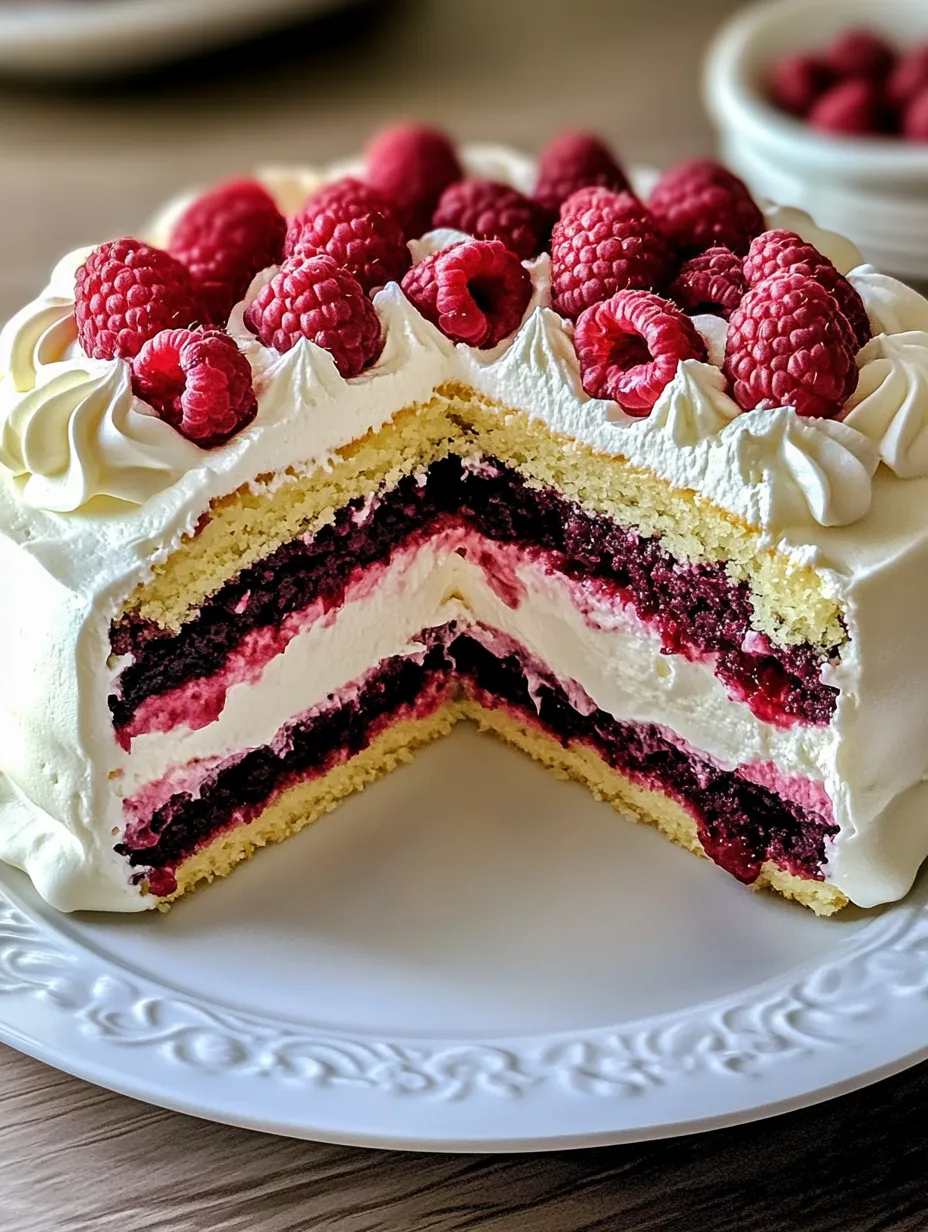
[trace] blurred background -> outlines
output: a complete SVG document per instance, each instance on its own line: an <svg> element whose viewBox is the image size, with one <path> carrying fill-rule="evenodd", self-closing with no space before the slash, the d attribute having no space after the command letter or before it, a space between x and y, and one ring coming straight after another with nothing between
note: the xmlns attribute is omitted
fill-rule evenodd
<svg viewBox="0 0 928 1232"><path fill-rule="evenodd" d="M375 127L397 116L417 116L446 127L458 138L508 142L532 152L560 128L589 127L608 139L627 161L662 165L713 149L712 131L700 101L701 54L719 25L743 5L737 0L344 0L320 16L325 0L290 1L288 23L191 59L190 50L225 38L224 22L241 0L185 0L184 9L199 16L176 41L189 55L139 75L68 81L95 67L94 47L114 38L118 15L133 8L150 15L160 0L62 0L13 4L0 2L0 43L5 43L6 76L0 76L0 261L0 320L40 289L56 257L78 245L137 230L157 206L178 190L267 164L324 162L359 150ZM58 41L43 80L15 74L36 61L35 42L44 32L30 20ZM96 31L73 37L79 8L97 22ZM279 7L265 0L266 20L283 20ZM128 59L133 55L132 37L123 35ZM162 0L167 14L175 0Z"/></svg>

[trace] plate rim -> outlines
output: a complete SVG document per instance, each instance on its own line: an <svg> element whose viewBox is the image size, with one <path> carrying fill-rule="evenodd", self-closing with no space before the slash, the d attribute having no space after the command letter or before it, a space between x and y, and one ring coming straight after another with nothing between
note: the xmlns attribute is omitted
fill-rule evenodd
<svg viewBox="0 0 928 1232"><path fill-rule="evenodd" d="M87 945L30 904L31 889L23 873L0 869L0 1040L46 1064L123 1095L196 1117L272 1134L344 1145L415 1151L502 1153L582 1148L687 1135L753 1122L823 1102L894 1075L928 1058L928 1036L920 1010L928 993L928 882L923 878L912 895L854 932L823 962L811 960L745 990L694 1006L714 1031L728 1031L712 1044L705 1032L688 1038L678 1010L604 1028L448 1038L436 1032L410 1040L397 1032L382 1045L365 1038L339 1040L297 1022L230 1009L129 968L128 978L120 977L118 960ZM339 1080L337 1072L321 1085L317 1068L339 1046L358 1049L361 1088L368 1083L372 1119L349 1128L339 1122ZM257 1041L268 1030L297 1038L293 1062L310 1066L301 1082L272 1068L263 1072L240 1038L246 1028ZM603 1088L623 1085L624 1052L596 1054L596 1040L638 1032L644 1042L633 1064L655 1065L655 1084L643 1080L634 1091ZM660 1117L661 1099L683 1082L685 1113ZM849 1039L828 1031L846 1018L848 1004L857 1016ZM509 1122L524 1129L494 1132L495 1114L508 1106ZM767 1053L758 1032L767 1020L775 1050ZM383 1129L383 1113L402 1106L395 1128ZM590 1089L569 1090L572 1072L582 1073ZM725 1107L698 1110L706 1090ZM692 1044L710 1064L693 1065L687 1050ZM558 1047L575 1053L558 1071ZM521 1076L526 1084L511 1090L493 1090ZM481 1125L479 1132L457 1132L457 1123ZM433 1082L431 1088L403 1086L411 1079ZM171 1014L189 1015L176 1031ZM796 1032L796 1047L776 1046ZM543 1078L522 1060L532 1056ZM147 1069L132 1069L143 1052Z"/></svg>
<svg viewBox="0 0 928 1232"><path fill-rule="evenodd" d="M142 1103L203 1121L264 1134L326 1145L417 1154L523 1154L581 1150L659 1141L716 1132L769 1120L817 1106L860 1091L901 1074L928 1059L928 1044L908 1055L852 1077L795 1096L737 1113L709 1116L641 1131L632 1129L535 1138L487 1139L423 1139L360 1133L329 1132L307 1127L285 1129L255 1118L211 1111L175 1098L147 1093L141 1088L102 1079L91 1066L77 1066L51 1049L33 1046L31 1042L8 1032L0 1019L0 1041L20 1053L78 1079Z"/></svg>

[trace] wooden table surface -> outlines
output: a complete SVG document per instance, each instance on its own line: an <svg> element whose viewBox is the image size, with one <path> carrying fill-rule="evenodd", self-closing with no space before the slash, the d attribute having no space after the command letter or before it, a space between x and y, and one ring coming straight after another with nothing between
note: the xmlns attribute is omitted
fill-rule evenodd
<svg viewBox="0 0 928 1232"><path fill-rule="evenodd" d="M76 93L0 86L0 318L37 291L55 258L70 247L134 229L160 199L192 181L207 181L260 163L319 161L356 149L375 125L397 114L426 115L464 138L502 140L533 148L554 130L569 124L590 125L611 139L629 160L664 162L711 149L712 137L698 104L699 53L716 25L737 6L736 0L411 0L379 4L138 83ZM852 1232L928 1229L927 1066L821 1107L738 1129L660 1143L550 1155L487 1157L402 1155L293 1142L210 1124L142 1105L66 1076L0 1046L0 1232L73 1232L84 1229L281 1232L443 1232L479 1228L489 1232L779 1230Z"/></svg>

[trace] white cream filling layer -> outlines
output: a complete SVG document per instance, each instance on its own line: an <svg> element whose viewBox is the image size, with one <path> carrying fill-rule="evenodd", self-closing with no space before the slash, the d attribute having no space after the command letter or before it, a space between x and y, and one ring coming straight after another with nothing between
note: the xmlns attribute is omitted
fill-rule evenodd
<svg viewBox="0 0 928 1232"><path fill-rule="evenodd" d="M485 541L460 535L457 551L443 539L396 557L374 590L346 602L332 619L316 621L294 636L284 652L268 663L258 682L232 685L220 718L202 729L135 736L126 759L123 790L126 797L194 759L223 759L271 742L281 727L294 717L318 705L339 687L363 677L382 658L418 651L417 633L453 620L490 626L514 640L568 685L575 684L599 707L622 721L659 724L727 768L760 762L788 766L790 776L826 783L834 755L832 729L796 725L786 730L761 722L744 704L731 700L709 665L662 654L658 636L631 614L585 590L581 611L568 580L511 551L496 552ZM504 599L515 581L521 592L517 607Z"/></svg>
<svg viewBox="0 0 928 1232"><path fill-rule="evenodd" d="M916 732L886 748L892 725L878 741L853 721L863 684L880 713L900 702L898 685L883 699L855 660L856 643L834 679L843 688L834 722L826 728L797 725L785 730L760 721L745 704L732 700L708 664L662 654L658 636L634 616L544 568L542 564L463 536L455 543L440 539L394 561L373 589L342 606L335 617L303 628L254 684L232 685L220 719L196 732L154 733L137 737L125 762L124 795L129 795L195 758L224 758L270 741L286 721L324 701L328 694L363 675L384 657L418 651L417 633L453 620L484 624L514 639L565 683L574 682L599 707L623 721L659 724L725 767L771 763L788 777L822 784L832 802L840 830L829 850L824 876L862 907L896 899L906 892L928 848L928 784L920 778ZM887 632L866 622L856 630L873 663ZM884 592L889 605L879 611L898 609L902 596ZM505 600L515 588L520 593L516 606ZM895 770L890 780L885 771L890 756Z"/></svg>

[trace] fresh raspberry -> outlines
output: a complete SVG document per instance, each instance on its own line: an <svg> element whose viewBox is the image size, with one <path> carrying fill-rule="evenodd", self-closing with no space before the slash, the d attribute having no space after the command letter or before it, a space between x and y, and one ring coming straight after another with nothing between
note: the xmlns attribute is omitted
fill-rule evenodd
<svg viewBox="0 0 928 1232"><path fill-rule="evenodd" d="M785 272L758 283L747 294L729 322L724 371L732 383L734 400L745 410L792 406L800 416L836 417L856 386L858 374L849 327L828 291L818 281L796 272Z"/></svg>
<svg viewBox="0 0 928 1232"><path fill-rule="evenodd" d="M896 107L902 109L917 94L928 87L928 43L924 43L903 55L890 75L886 84L886 91L889 101Z"/></svg>
<svg viewBox="0 0 928 1232"><path fill-rule="evenodd" d="M257 407L250 365L231 337L222 330L195 331L179 329L162 331L146 342L131 363L133 391L156 411L159 416L204 450L224 443L255 418Z"/></svg>
<svg viewBox="0 0 928 1232"><path fill-rule="evenodd" d="M261 290L245 314L245 322L265 346L272 347L281 353L287 352L303 337L331 353L342 376L348 378L358 375L377 360L383 348L383 336L380 322L373 305L356 279L327 255L286 259L276 274Z"/></svg>
<svg viewBox="0 0 928 1232"><path fill-rule="evenodd" d="M345 176L321 186L309 196L295 217L322 208L340 207L346 204L357 205L368 211L374 210L386 212L392 209L386 197L370 185L355 177ZM285 256L292 255L285 250Z"/></svg>
<svg viewBox="0 0 928 1232"><path fill-rule="evenodd" d="M169 245L169 252L186 266L195 282L208 319L217 324L226 322L234 304L242 299L255 273L281 261L287 223L270 194L255 180L239 180L225 184L195 200L174 224Z"/></svg>
<svg viewBox="0 0 928 1232"><path fill-rule="evenodd" d="M817 55L797 54L785 57L777 62L772 71L770 81L770 95L773 102L783 110L800 117L805 117L817 100L833 83L833 74L825 60Z"/></svg>
<svg viewBox="0 0 928 1232"><path fill-rule="evenodd" d="M87 356L100 359L133 358L145 342L163 329L189 326L197 322L203 313L187 268L167 253L132 238L124 238L105 243L96 248L78 269L75 276L75 315L80 343Z"/></svg>
<svg viewBox="0 0 928 1232"><path fill-rule="evenodd" d="M534 202L512 187L495 181L474 179L459 181L448 186L441 195L432 219L432 228L450 228L462 231L484 240L498 239L522 260L536 256L543 246L548 224L543 213Z"/></svg>
<svg viewBox="0 0 928 1232"><path fill-rule="evenodd" d="M839 78L862 77L877 81L883 81L896 63L896 53L885 41L869 29L849 29L839 35L828 50L826 59L834 75Z"/></svg>
<svg viewBox="0 0 928 1232"><path fill-rule="evenodd" d="M658 224L685 256L695 255L711 247L724 246L741 255L745 254L752 238L763 230L763 216L744 183L725 168L712 160L702 159L683 163L664 174L652 192L648 204Z"/></svg>
<svg viewBox="0 0 928 1232"><path fill-rule="evenodd" d="M628 289L586 309L577 322L574 338L584 389L590 396L615 400L630 416L643 417L651 411L665 387L673 380L680 362L686 359L706 360L705 344L687 316L675 305L650 292Z"/></svg>
<svg viewBox="0 0 928 1232"><path fill-rule="evenodd" d="M539 157L538 177L532 199L549 216L556 216L561 204L578 189L586 187L602 187L617 192L630 191L629 180L607 147L594 135L581 131L569 131L556 137L544 147Z"/></svg>
<svg viewBox="0 0 928 1232"><path fill-rule="evenodd" d="M614 192L610 189L598 186L586 186L575 191L560 204L559 211L560 218L581 213L588 209L602 205L608 205L632 215L647 212L647 206L631 191Z"/></svg>
<svg viewBox="0 0 928 1232"><path fill-rule="evenodd" d="M903 118L902 129L904 136L910 140L922 142L928 141L928 84L924 89L913 97L906 107Z"/></svg>
<svg viewBox="0 0 928 1232"><path fill-rule="evenodd" d="M285 257L327 254L355 277L367 293L391 281L399 281L409 267L411 259L399 221L387 203L371 206L376 194L356 181L347 183L343 181L330 186L317 196L310 199L291 222L286 236ZM357 193L354 183L364 191Z"/></svg>
<svg viewBox="0 0 928 1232"><path fill-rule="evenodd" d="M885 125L882 98L879 86L864 78L851 78L838 83L821 96L808 114L807 119L810 126L819 130L839 135L873 135L882 132Z"/></svg>
<svg viewBox="0 0 928 1232"><path fill-rule="evenodd" d="M744 263L744 275L748 286L752 287L778 273L793 272L815 279L831 294L851 327L857 349L862 347L872 338L872 330L868 314L860 294L824 255L794 232L786 230L771 230L755 238Z"/></svg>
<svg viewBox="0 0 928 1232"><path fill-rule="evenodd" d="M728 319L740 302L747 288L741 259L726 247L713 247L684 263L668 291L668 296L689 314L711 313Z"/></svg>
<svg viewBox="0 0 928 1232"><path fill-rule="evenodd" d="M607 194L603 189L582 189L563 204L564 216L554 225L551 242L553 306L563 316L575 319L588 307L626 289L659 289L666 285L672 270L669 248L648 209L630 194ZM590 203L573 213L574 204L582 195Z"/></svg>
<svg viewBox="0 0 928 1232"><path fill-rule="evenodd" d="M429 127L409 125L390 128L375 136L367 151L366 180L388 200L397 214L407 239L418 237L428 230L435 207L442 192L450 184L462 178L464 174L453 147L446 135Z"/></svg>
<svg viewBox="0 0 928 1232"><path fill-rule="evenodd" d="M403 280L402 290L418 311L453 341L484 349L492 347L518 328L532 294L531 279L516 255L498 240L468 240L439 251L412 268Z"/></svg>

